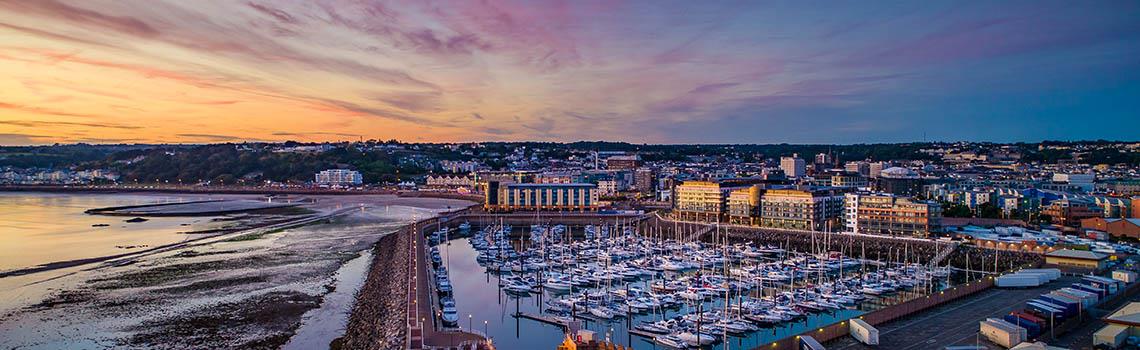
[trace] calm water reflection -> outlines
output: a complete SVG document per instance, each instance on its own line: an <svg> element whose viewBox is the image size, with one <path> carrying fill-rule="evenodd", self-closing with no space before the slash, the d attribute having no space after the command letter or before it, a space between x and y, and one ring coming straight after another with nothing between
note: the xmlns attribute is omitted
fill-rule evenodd
<svg viewBox="0 0 1140 350"><path fill-rule="evenodd" d="M179 232L201 229L211 226L209 217L181 218L156 217L140 223L124 223L125 217L90 215L83 213L87 209L103 207L191 201L208 198L200 195L155 195L0 192L0 272L50 263L119 254L131 252L128 246L154 246L178 242L193 237ZM97 224L110 225L105 227L92 227Z"/></svg>
<svg viewBox="0 0 1140 350"><path fill-rule="evenodd" d="M560 327L526 319L518 319L511 316L517 311L534 314L541 313L543 303L551 295L534 295L518 298L499 291L497 277L486 272L476 261L478 253L471 245L467 238L452 240L450 245L440 245L440 251L449 267L451 281L455 289L455 297L460 317L459 326L483 331L484 327L499 349L555 349L562 339L563 333ZM729 337L729 342L715 345L712 349L744 349L766 344L773 341L857 316L864 312L856 310L840 310L830 314L815 314L801 321L788 323L776 328L764 328L745 337ZM619 319L601 322L585 322L585 327L596 332L602 338L608 333L612 342L638 349L668 349L653 343L649 339L629 334L626 329L645 320L660 319L661 315L635 315L632 320ZM705 303L702 307L724 309L723 301L716 300ZM664 317L671 317L692 310L688 305L677 311L667 311ZM630 285L645 286L642 281Z"/></svg>

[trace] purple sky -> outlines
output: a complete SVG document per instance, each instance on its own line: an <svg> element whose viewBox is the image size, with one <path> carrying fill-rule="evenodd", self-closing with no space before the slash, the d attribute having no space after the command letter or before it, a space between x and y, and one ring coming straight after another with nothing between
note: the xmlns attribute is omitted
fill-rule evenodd
<svg viewBox="0 0 1140 350"><path fill-rule="evenodd" d="M611 140L658 143L842 143L946 140L1137 139L1140 130L1140 1L786 1L391 1L332 0L316 1L118 1L0 0L0 73L10 78L0 84L0 144L63 142L197 142L294 139L312 141L365 138L419 141L541 140Z"/></svg>

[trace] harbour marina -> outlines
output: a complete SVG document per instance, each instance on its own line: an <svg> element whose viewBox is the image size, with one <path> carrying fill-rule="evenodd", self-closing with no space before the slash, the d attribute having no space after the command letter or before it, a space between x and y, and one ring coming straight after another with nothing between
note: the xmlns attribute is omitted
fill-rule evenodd
<svg viewBox="0 0 1140 350"><path fill-rule="evenodd" d="M956 277L948 267L929 263L929 257L920 258L902 250L878 260L858 250L835 249L827 235L819 234L815 250L776 242L735 242L728 230L716 228L685 237L621 222L573 227L554 224L533 225L441 226L428 234L435 282L440 293L435 323L487 333L498 348L554 348L562 338L563 328L572 323L595 332L613 343L637 349L687 348L752 348L855 317L866 312L933 293L952 285Z"/></svg>

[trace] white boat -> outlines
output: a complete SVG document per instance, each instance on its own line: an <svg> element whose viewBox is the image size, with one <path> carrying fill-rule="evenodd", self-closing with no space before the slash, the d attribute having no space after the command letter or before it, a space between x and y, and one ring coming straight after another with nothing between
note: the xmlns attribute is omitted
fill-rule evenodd
<svg viewBox="0 0 1140 350"><path fill-rule="evenodd" d="M561 280L549 279L543 284L543 288L552 290L563 291L567 291L572 288L572 284L563 281Z"/></svg>
<svg viewBox="0 0 1140 350"><path fill-rule="evenodd" d="M613 311L607 308L599 307L592 307L589 309L589 313L594 316L604 319L613 319L614 315Z"/></svg>
<svg viewBox="0 0 1140 350"><path fill-rule="evenodd" d="M676 349L684 349L688 347L686 343L681 339L677 336L673 335L662 335L654 337L654 342L660 345L671 348Z"/></svg>
<svg viewBox="0 0 1140 350"><path fill-rule="evenodd" d="M699 334L691 332L682 332L676 336L686 344L686 345L699 347L711 344L717 340L713 336L703 333Z"/></svg>

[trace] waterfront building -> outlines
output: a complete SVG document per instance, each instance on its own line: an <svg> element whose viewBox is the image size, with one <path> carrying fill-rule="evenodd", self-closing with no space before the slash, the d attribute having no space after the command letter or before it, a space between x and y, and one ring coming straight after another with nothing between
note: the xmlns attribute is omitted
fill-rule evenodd
<svg viewBox="0 0 1140 350"><path fill-rule="evenodd" d="M760 214L760 226L772 228L821 231L838 228L843 211L844 196L838 187L818 188L802 187L794 189L772 189L765 191L761 197Z"/></svg>
<svg viewBox="0 0 1140 350"><path fill-rule="evenodd" d="M799 178L806 175L806 165L804 160L798 157L798 154L795 154L791 157L781 157L780 166L786 176L790 178Z"/></svg>
<svg viewBox="0 0 1140 350"><path fill-rule="evenodd" d="M319 172L315 176L314 182L318 185L323 186L354 186L361 185L363 181L362 175L360 172L346 169L330 169Z"/></svg>
<svg viewBox="0 0 1140 350"><path fill-rule="evenodd" d="M761 197L764 192L763 186L758 185L751 186L737 189L730 192L727 206L727 212L728 222L732 224L755 226L760 224L760 209Z"/></svg>
<svg viewBox="0 0 1140 350"><path fill-rule="evenodd" d="M508 183L490 182L486 195L485 208L489 211L540 210L579 211L593 211L599 209L597 185L582 183L558 184Z"/></svg>
<svg viewBox="0 0 1140 350"><path fill-rule="evenodd" d="M888 194L848 193L845 198L844 215L845 224L848 232L869 234L900 235L919 237L926 237L933 233L941 231L941 220L942 216L941 207L935 202L920 201Z"/></svg>
<svg viewBox="0 0 1140 350"><path fill-rule="evenodd" d="M716 222L722 221L726 212L728 196L732 191L750 186L756 182L743 179L726 179L728 180L690 181L685 181L675 187L674 200L674 214L678 219L695 221Z"/></svg>

